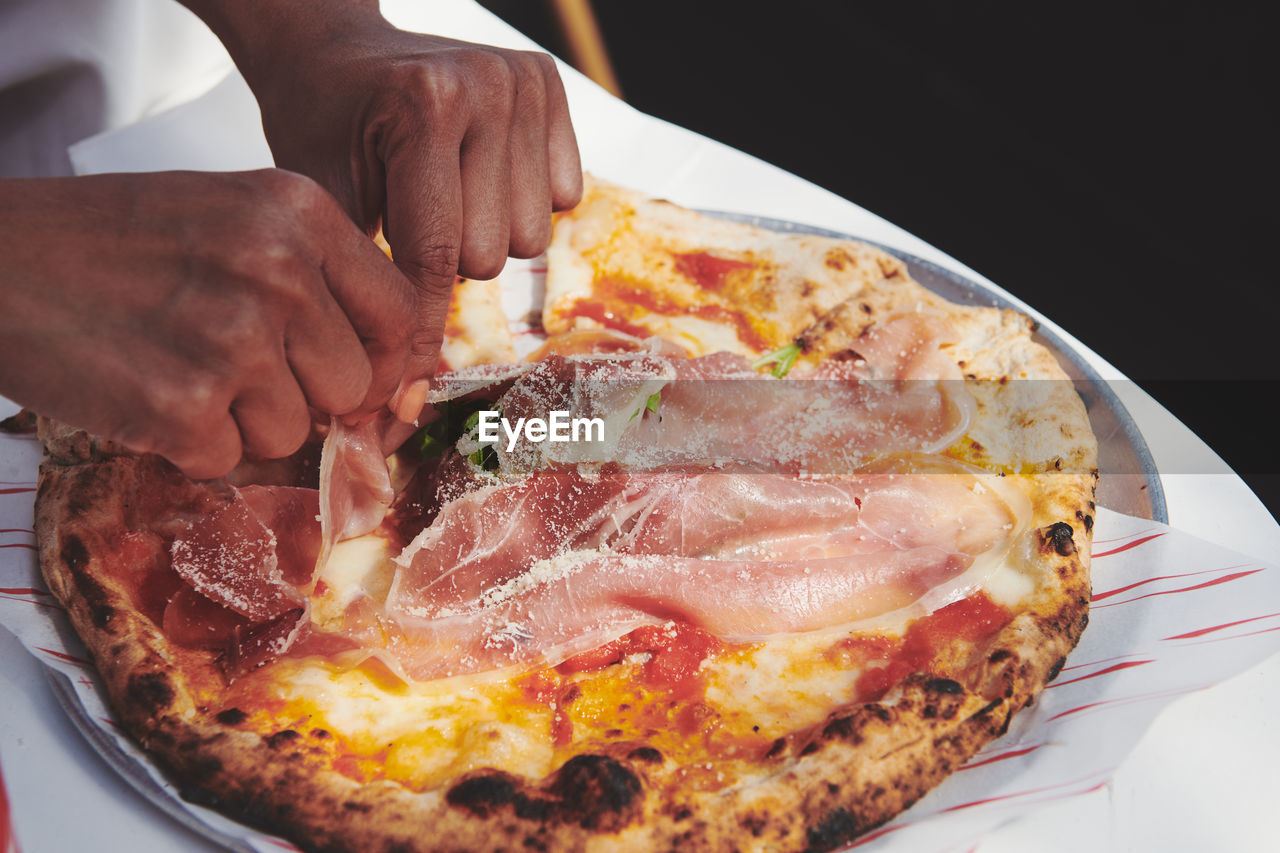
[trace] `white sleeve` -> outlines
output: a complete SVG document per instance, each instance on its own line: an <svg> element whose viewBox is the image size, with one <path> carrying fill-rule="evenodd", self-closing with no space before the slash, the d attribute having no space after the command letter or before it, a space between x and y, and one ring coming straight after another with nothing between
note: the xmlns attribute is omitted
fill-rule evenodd
<svg viewBox="0 0 1280 853"><path fill-rule="evenodd" d="M66 147L86 137L134 122L209 90L233 68L225 50L200 20L173 0L0 0L0 177L67 175L72 170Z"/></svg>

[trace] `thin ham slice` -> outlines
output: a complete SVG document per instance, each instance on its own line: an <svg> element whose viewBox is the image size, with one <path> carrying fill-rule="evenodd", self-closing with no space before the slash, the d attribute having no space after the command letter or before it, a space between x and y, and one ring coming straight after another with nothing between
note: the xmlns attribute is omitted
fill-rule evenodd
<svg viewBox="0 0 1280 853"><path fill-rule="evenodd" d="M288 609L273 617L260 621L252 621L205 597L189 586L183 586L170 600L163 617L163 630L169 639L180 646L221 651L223 668L231 676L239 676L284 654L310 633L307 608L303 606Z"/></svg>
<svg viewBox="0 0 1280 853"><path fill-rule="evenodd" d="M239 491L254 515L274 535L277 564L284 582L300 587L307 587L314 576L321 547L321 528L319 520L319 492L312 488L255 485L242 487Z"/></svg>
<svg viewBox="0 0 1280 853"><path fill-rule="evenodd" d="M395 497L383 445L384 434L389 427L385 419L373 419L359 426L348 426L335 416L325 439L321 456L319 510L321 533L320 562L324 562L336 542L366 534L378 527Z"/></svg>
<svg viewBox="0 0 1280 853"><path fill-rule="evenodd" d="M814 630L880 615L929 598L934 607L967 593L1002 554L1029 514L1024 495L961 463L912 457L891 460L856 476L813 480L759 473L615 472L588 478L574 471L547 471L513 484L477 490L444 507L433 525L405 549L383 612L375 618L364 600L348 627L364 641L387 646L410 677L429 678L519 664L555 662L615 639L638 627L677 618L731 642L747 642L773 634Z"/></svg>
<svg viewBox="0 0 1280 853"><path fill-rule="evenodd" d="M974 405L957 365L940 350L948 332L940 323L909 314L874 326L859 338L850 358L781 380L758 373L743 357L723 352L695 359L673 358L648 352L595 356L549 355L514 380L497 404L507 422L548 417L552 411L568 412L570 418L601 419L604 440L567 442L517 440L513 445L502 435L496 450L501 474L518 477L555 464L616 462L633 469L715 464L791 473L847 473L888 452L934 452L945 449L963 434L971 419Z"/></svg>
<svg viewBox="0 0 1280 853"><path fill-rule="evenodd" d="M199 593L192 585L182 585L169 599L163 613L162 627L166 637L178 645L189 648L224 648L237 629L252 623L247 618Z"/></svg>
<svg viewBox="0 0 1280 853"><path fill-rule="evenodd" d="M171 567L185 583L169 600L162 616L165 633L181 646L224 649L226 669L237 675L282 654L309 629L309 602L302 590L312 583L319 548L318 493L313 489L253 485L242 490L229 489L209 504L207 511L184 522L175 522L177 532L170 547Z"/></svg>
<svg viewBox="0 0 1280 853"><path fill-rule="evenodd" d="M450 372L434 379L426 399L428 403L436 403L457 399L476 392L505 387L531 369L531 364L495 364L479 365Z"/></svg>
<svg viewBox="0 0 1280 853"><path fill-rule="evenodd" d="M173 542L171 548L172 568L193 588L203 596L253 621L265 621L303 604L306 598L282 576L276 552L276 539L238 491L231 499L191 524Z"/></svg>

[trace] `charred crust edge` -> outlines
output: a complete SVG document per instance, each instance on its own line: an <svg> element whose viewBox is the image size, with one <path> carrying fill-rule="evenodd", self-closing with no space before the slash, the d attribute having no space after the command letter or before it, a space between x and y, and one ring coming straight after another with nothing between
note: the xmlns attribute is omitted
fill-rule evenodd
<svg viewBox="0 0 1280 853"><path fill-rule="evenodd" d="M570 759L540 787L510 774L492 770L477 771L452 786L445 795L448 804L482 818L489 818L509 811L514 817L539 823L554 822L573 824L590 831L616 832L640 818L645 789L640 777L623 763L605 755L583 754Z"/></svg>
<svg viewBox="0 0 1280 853"><path fill-rule="evenodd" d="M1074 540L1074 530L1071 525L1065 522L1057 522L1039 531L1042 549L1051 550L1061 556L1068 557L1076 554L1077 550Z"/></svg>

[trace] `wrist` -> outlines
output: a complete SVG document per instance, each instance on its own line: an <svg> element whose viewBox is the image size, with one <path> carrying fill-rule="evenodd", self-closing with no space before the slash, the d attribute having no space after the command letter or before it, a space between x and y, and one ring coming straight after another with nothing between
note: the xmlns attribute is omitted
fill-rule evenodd
<svg viewBox="0 0 1280 853"><path fill-rule="evenodd" d="M288 65L309 54L329 49L358 29L370 26L389 26L381 15L378 0L178 0L204 21L223 44L255 94L273 77L277 68Z"/></svg>

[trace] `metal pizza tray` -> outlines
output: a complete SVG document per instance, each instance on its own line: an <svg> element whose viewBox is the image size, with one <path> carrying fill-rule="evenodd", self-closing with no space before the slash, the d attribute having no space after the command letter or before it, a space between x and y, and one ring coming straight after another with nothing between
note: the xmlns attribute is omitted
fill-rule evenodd
<svg viewBox="0 0 1280 853"><path fill-rule="evenodd" d="M162 812L195 834L223 847L230 853L258 853L258 849L232 829L225 831L213 825L213 819L232 827L231 819L220 816L203 819L182 801L176 790L156 780L155 773L143 764L149 760L128 753L108 729L89 712L67 675L47 667L46 674L52 693L74 726L93 749L137 793Z"/></svg>

